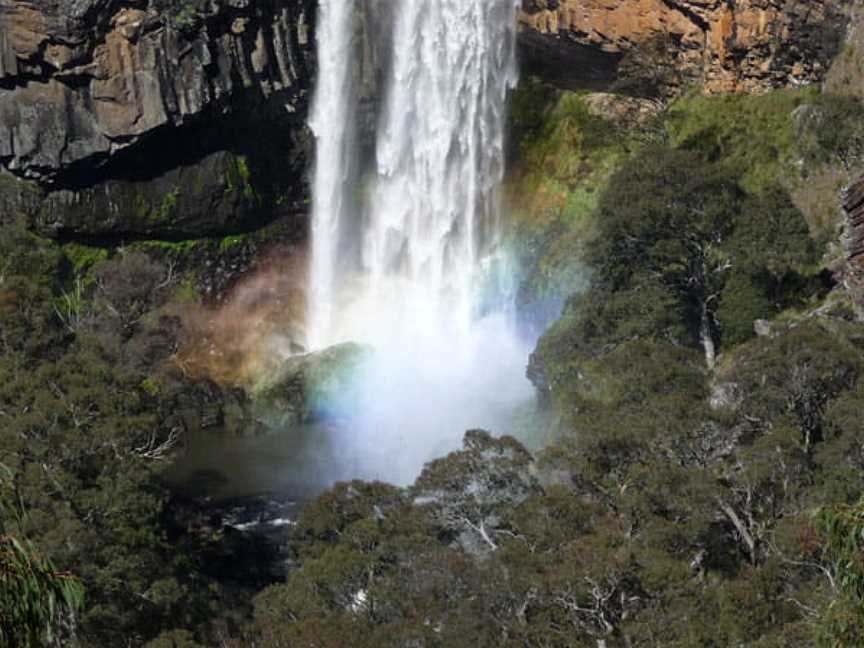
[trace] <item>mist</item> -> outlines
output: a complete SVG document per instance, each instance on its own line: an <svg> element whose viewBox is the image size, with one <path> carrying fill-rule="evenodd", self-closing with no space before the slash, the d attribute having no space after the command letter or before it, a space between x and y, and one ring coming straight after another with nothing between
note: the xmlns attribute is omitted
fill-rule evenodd
<svg viewBox="0 0 864 648"><path fill-rule="evenodd" d="M373 156L361 163L357 150L358 88L352 79L359 56L356 11L341 0L322 0L317 34L320 66L310 123L316 142L309 258L295 253L279 259L279 250L238 285L221 306L192 312L186 319L192 343L180 354L188 371L220 382L252 389L295 353L318 352L349 341L371 348L368 358L355 370L352 385L325 407L335 415L323 425L272 430L290 441L278 453L294 447L296 457L283 461L285 475L274 481L271 461L261 472L276 485L311 479L317 483L358 478L410 484L427 462L459 447L466 430L478 428L524 437L523 413L534 401L533 388L525 376L526 362L538 335L520 333L515 306L519 270L507 245L508 221L499 196L505 169L505 131L508 95L517 83L515 48L516 0L440 0L434 3L369 4L369 11L385 12L390 29L378 73L381 93ZM358 195L357 179L363 177L365 189Z"/></svg>
<svg viewBox="0 0 864 648"><path fill-rule="evenodd" d="M357 112L357 88L347 81L360 54L355 13L336 0L322 1L317 47L322 61L310 124L316 136L316 151L307 340L312 351L348 341L369 345L375 351L356 377L359 397L352 400L355 410L338 432L336 462L352 477L375 478L400 483L412 482L425 462L459 446L464 430L479 427L506 431L513 406L531 398L531 387L523 375L532 341L519 337L513 310L515 278L504 241L505 224L498 195L504 173L506 98L515 84L515 0L409 2L366 9L386 13L392 28L380 74L381 95L374 159L357 174L353 127L348 122ZM368 189L358 202L353 184L357 176L367 178Z"/></svg>

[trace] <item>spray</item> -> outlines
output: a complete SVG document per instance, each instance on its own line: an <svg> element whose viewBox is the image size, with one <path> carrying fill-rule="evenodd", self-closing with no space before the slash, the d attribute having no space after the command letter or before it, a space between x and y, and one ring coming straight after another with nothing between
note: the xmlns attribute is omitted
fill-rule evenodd
<svg viewBox="0 0 864 648"><path fill-rule="evenodd" d="M352 128L341 121L351 119L357 93L349 81L353 24L345 0L321 0L318 47L321 64L312 125L317 139L308 343L313 350L351 340L372 346L376 352L358 378L362 396L356 413L339 434L337 457L351 477L378 478L409 483L428 459L457 447L465 430L477 426L505 432L512 407L532 396L523 370L530 346L517 335L513 314L513 275L503 243L499 190L504 171L504 137L507 93L517 82L515 56L516 0L414 0L388 4L393 26L378 125L373 166L366 170L370 186L365 203L351 209ZM356 233L359 218L361 240L358 257L347 263L348 231Z"/></svg>

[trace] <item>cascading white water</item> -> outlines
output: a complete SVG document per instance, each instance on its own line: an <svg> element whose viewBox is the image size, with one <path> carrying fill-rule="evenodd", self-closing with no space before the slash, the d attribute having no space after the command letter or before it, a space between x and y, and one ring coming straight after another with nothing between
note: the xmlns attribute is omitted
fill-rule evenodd
<svg viewBox="0 0 864 648"><path fill-rule="evenodd" d="M346 197L354 154L354 118L356 107L353 74L353 39L355 8L351 0L320 0L317 31L319 73L310 126L316 138L316 160L313 185L312 242L309 309L307 320L307 347L317 350L328 345L334 316L334 300L338 277L341 230L349 215L349 206Z"/></svg>
<svg viewBox="0 0 864 648"><path fill-rule="evenodd" d="M344 78L350 59L337 63L353 33L350 21L333 9L351 4L347 0L321 0L319 55L322 59L313 125L318 139L313 221L313 251L309 341L313 349L351 340L374 346L376 355L362 378L363 398L354 424L340 444L356 475L410 482L424 461L457 445L465 428L498 427L507 408L530 395L523 373L527 352L514 332L497 194L504 170L504 133L507 91L515 84L515 13L518 0L400 0L386 5L393 14L392 43L377 134L375 167L369 171L367 203L351 214L343 209L357 188L346 180L351 146L333 140L347 135L346 125L332 122L352 112L352 93ZM354 267L344 262L345 230L356 223L361 218L362 244Z"/></svg>

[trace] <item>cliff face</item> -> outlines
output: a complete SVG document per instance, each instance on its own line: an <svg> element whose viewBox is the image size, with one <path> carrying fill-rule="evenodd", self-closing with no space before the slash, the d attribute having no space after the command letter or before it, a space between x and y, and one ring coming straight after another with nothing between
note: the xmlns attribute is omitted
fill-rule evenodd
<svg viewBox="0 0 864 648"><path fill-rule="evenodd" d="M199 236L246 229L274 219L305 199L310 150L305 118L315 68L313 28L317 0L0 0L0 220L22 214L44 232L64 236ZM527 70L566 87L601 88L638 95L667 97L694 83L709 92L758 90L820 80L840 46L847 21L842 2L818 0L522 0L520 45ZM359 60L364 96L362 121L374 122L374 70ZM364 57L374 61L378 34L388 27L361 23ZM386 0L357 0L362 15L387 15L368 8Z"/></svg>
<svg viewBox="0 0 864 648"><path fill-rule="evenodd" d="M0 165L8 171L0 184L0 204L7 206L0 219L22 214L47 234L185 237L240 230L274 219L302 197L307 154L304 115L314 65L311 31L315 0L195 0L142 2L134 0L0 0ZM13 178L35 181L27 190Z"/></svg>
<svg viewBox="0 0 864 648"><path fill-rule="evenodd" d="M310 45L308 36L309 2L302 0L276 0L252 3L242 0L201 5L188 1L172 9L135 9L141 3L113 0L0 0L0 161L17 174L50 182L62 173L81 166L92 166L161 128L186 123L210 110L224 108L232 98L244 91L267 97L281 93L280 100L293 106L308 87L306 57Z"/></svg>
<svg viewBox="0 0 864 648"><path fill-rule="evenodd" d="M846 7L852 3L829 0L558 0L523 0L522 22L524 49L531 67L554 77L561 83L572 86L589 84L637 94L673 94L686 85L699 84L707 92L758 92L775 87L818 82L841 46L848 18ZM580 65L580 55L593 65Z"/></svg>
<svg viewBox="0 0 864 648"><path fill-rule="evenodd" d="M858 304L864 304L864 175L855 181L843 192L843 207L846 218L844 225L843 240L847 260L844 276L846 287L856 295Z"/></svg>

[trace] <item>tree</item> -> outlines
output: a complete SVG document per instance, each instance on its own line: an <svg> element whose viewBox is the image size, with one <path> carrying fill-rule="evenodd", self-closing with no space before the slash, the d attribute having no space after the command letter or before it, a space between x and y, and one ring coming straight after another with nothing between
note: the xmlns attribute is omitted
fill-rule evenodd
<svg viewBox="0 0 864 648"><path fill-rule="evenodd" d="M838 594L824 610L820 626L820 637L826 646L836 647L864 645L864 564L861 559L864 554L864 498L853 505L841 505L825 507L820 511L817 520L826 553L836 579Z"/></svg>
<svg viewBox="0 0 864 648"><path fill-rule="evenodd" d="M739 321L742 317L770 315L781 297L778 293L785 277L798 271L816 258L806 221L782 187L772 185L755 195L746 195L726 167L710 161L697 152L653 146L629 162L615 174L601 200L599 210L599 231L589 259L597 269L601 288L610 293L634 289L650 281L665 286L676 299L679 319L692 340L702 347L708 366L713 366L723 325L729 333L727 343L744 339L741 327L752 327L752 322ZM727 301L722 323L717 312L723 301Z"/></svg>
<svg viewBox="0 0 864 648"><path fill-rule="evenodd" d="M623 343L639 339L664 341L676 344L687 344L688 332L682 325L676 297L667 287L649 278L636 280L632 287L621 291L610 292L602 286L596 286L584 294L572 297L568 302L561 318L543 334L530 358L527 375L537 389L544 402L557 399L567 401L579 381L583 366L593 359L604 355ZM555 405L567 405L560 402Z"/></svg>
<svg viewBox="0 0 864 648"><path fill-rule="evenodd" d="M61 265L61 256L57 249L28 232L24 223L20 221L4 225L3 235L0 239L0 266L0 353L23 352L37 356L47 355L52 346L59 344L66 336L55 324L54 289L59 281Z"/></svg>
<svg viewBox="0 0 864 648"><path fill-rule="evenodd" d="M601 277L611 290L621 290L642 275L656 278L675 292L689 331L703 348L707 363L712 366L716 355L717 327L714 312L731 261L723 246L734 230L735 217L742 207L744 196L732 176L694 152L653 147L623 167L613 177L600 203L600 232L591 257Z"/></svg>
<svg viewBox="0 0 864 648"><path fill-rule="evenodd" d="M752 276L765 275L778 284L786 274L801 271L802 267L818 260L817 246L811 237L807 222L784 188L773 183L756 194L748 196L742 205L742 211L735 221L735 230L729 242L730 254L734 260L735 270Z"/></svg>
<svg viewBox="0 0 864 648"><path fill-rule="evenodd" d="M464 449L428 463L416 481L413 489L415 502L430 506L441 526L454 534L463 548L470 551L496 550L499 545L497 537L509 533L506 521L508 509L522 502L538 487L530 472L533 457L518 441L510 437L494 438L487 432L479 429L466 432L463 442Z"/></svg>
<svg viewBox="0 0 864 648"><path fill-rule="evenodd" d="M751 425L763 430L784 418L799 431L801 448L808 454L823 437L823 426L826 409L832 400L855 385L864 368L864 358L856 346L845 339L841 331L832 331L815 322L800 325L768 338L759 338L740 350L736 361L726 377L735 385L742 398L739 410Z"/></svg>
<svg viewBox="0 0 864 648"><path fill-rule="evenodd" d="M772 316L777 310L765 293L764 289L754 281L750 275L740 272L733 272L730 277L721 295L720 302L716 312L717 323L720 331L722 344L730 346L745 342L754 336L754 321L761 319L766 319Z"/></svg>
<svg viewBox="0 0 864 648"><path fill-rule="evenodd" d="M843 417L843 411L831 407L831 403L854 388L864 366L860 352L844 335L842 330L831 330L816 322L808 322L766 338L758 338L736 350L734 361L720 377L736 394L727 406L731 411L730 424L739 438L734 451L724 464L717 464L715 471L724 488L717 498L719 508L733 526L741 546L754 564L766 559L774 549L766 544L779 521L801 515L810 506L820 504L825 493L834 489L820 489L814 457L835 455L838 439L832 439L833 452L822 454L818 451L827 438L837 434L836 430L826 429L826 415L832 411L835 426ZM835 465L835 475L842 476L841 466Z"/></svg>

